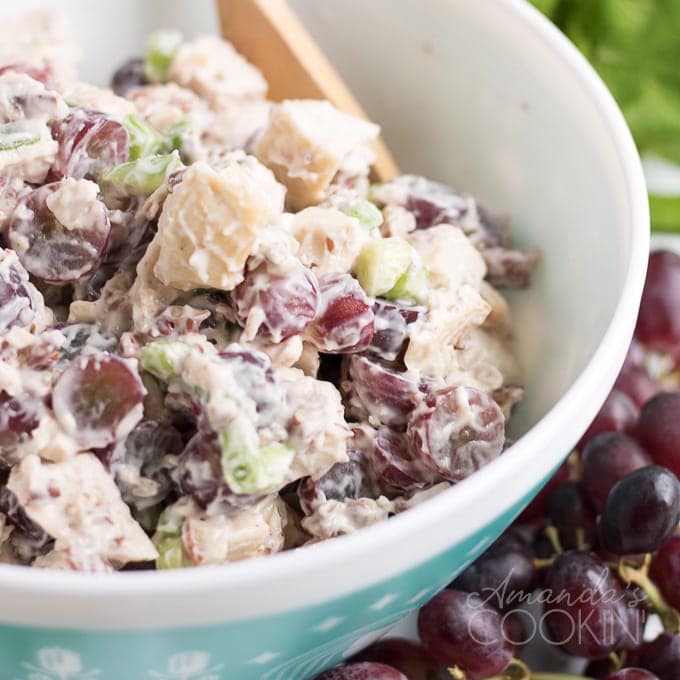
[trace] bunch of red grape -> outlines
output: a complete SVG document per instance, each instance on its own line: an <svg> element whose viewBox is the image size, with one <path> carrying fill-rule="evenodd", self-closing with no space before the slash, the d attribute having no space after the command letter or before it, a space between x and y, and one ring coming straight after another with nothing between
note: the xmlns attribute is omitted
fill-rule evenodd
<svg viewBox="0 0 680 680"><path fill-rule="evenodd" d="M413 680L509 678L575 677L534 674L520 659L523 644L538 637L589 663L582 677L611 680L679 680L680 672L680 378L680 256L666 251L652 253L635 336L616 384L575 451L513 525L479 559L464 570L451 585L422 608L418 618L419 645L399 638L377 642L346 665L323 673L317 680ZM664 631L649 640L643 636L650 616L661 622ZM529 601L543 605L538 615L521 605Z"/></svg>

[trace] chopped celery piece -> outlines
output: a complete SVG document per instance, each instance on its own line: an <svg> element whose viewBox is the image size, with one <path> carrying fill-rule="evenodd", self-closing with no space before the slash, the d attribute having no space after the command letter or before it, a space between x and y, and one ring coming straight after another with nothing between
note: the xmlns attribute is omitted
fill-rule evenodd
<svg viewBox="0 0 680 680"><path fill-rule="evenodd" d="M383 216L381 211L372 202L363 199L359 199L344 210L343 212L350 217L356 218L365 229L370 230L380 227L383 222Z"/></svg>
<svg viewBox="0 0 680 680"><path fill-rule="evenodd" d="M113 167L105 170L100 179L100 186L104 195L133 195L138 196L149 195L162 185L167 177L184 166L176 150L166 155L148 156Z"/></svg>
<svg viewBox="0 0 680 680"><path fill-rule="evenodd" d="M384 294L384 297L390 300L402 302L406 304L421 304L427 301L429 290L429 275L426 267L420 262L414 262L409 268L397 281L394 287Z"/></svg>
<svg viewBox="0 0 680 680"><path fill-rule="evenodd" d="M397 237L382 239L374 239L364 245L354 265L354 271L361 286L368 295L375 296L382 296L393 288L399 279L409 268L414 258L415 252L412 246L405 240Z"/></svg>
<svg viewBox="0 0 680 680"><path fill-rule="evenodd" d="M154 537L154 543L158 553L156 564L157 569L178 569L190 566L190 560L185 550L182 540L180 536L164 535Z"/></svg>
<svg viewBox="0 0 680 680"><path fill-rule="evenodd" d="M128 114L123 121L124 125L128 132L129 138L129 154L130 160L136 160L143 157L163 153L166 149L167 140L143 119L135 114Z"/></svg>
<svg viewBox="0 0 680 680"><path fill-rule="evenodd" d="M167 340L157 340L146 344L142 348L140 354L140 362L143 369L160 379L166 382L170 380L179 378L180 373L179 368L190 349L186 344Z"/></svg>
<svg viewBox="0 0 680 680"><path fill-rule="evenodd" d="M284 444L275 443L260 448L258 434L253 423L242 416L236 419L228 428L219 432L219 440L222 453L221 460L224 479L233 492L241 494L251 494L272 491L280 487L285 478L293 458L294 452Z"/></svg>
<svg viewBox="0 0 680 680"><path fill-rule="evenodd" d="M22 130L16 124L11 123L0 125L0 151L4 151L13 150L23 146L34 144L40 142L40 135L33 132Z"/></svg>
<svg viewBox="0 0 680 680"><path fill-rule="evenodd" d="M168 72L173 58L177 50L183 41L183 37L181 33L177 31L167 30L160 30L153 33L150 37L147 44L147 52L144 67L144 73L147 79L153 83L161 83L166 81Z"/></svg>
<svg viewBox="0 0 680 680"><path fill-rule="evenodd" d="M181 151L186 137L191 133L193 126L193 121L191 117L184 117L169 127L164 134L167 150L174 150Z"/></svg>

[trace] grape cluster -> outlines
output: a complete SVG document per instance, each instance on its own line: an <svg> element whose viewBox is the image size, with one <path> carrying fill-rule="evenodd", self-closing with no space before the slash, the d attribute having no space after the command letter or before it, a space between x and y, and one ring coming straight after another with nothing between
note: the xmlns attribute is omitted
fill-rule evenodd
<svg viewBox="0 0 680 680"><path fill-rule="evenodd" d="M451 585L422 608L417 619L420 644L398 639L377 642L346 665L319 676L318 680L385 679L404 677L413 680L445 678L538 678L521 659L522 645L539 632L529 629L528 618L538 625L546 640L588 664L580 677L611 680L678 680L680 674L680 393L679 355L680 341L680 307L676 300L680 285L680 257L668 252L653 252L635 336L615 386L571 456L515 522L482 556L458 575ZM439 421L456 409L456 399L446 391L431 391L422 402L421 412L430 413L423 427L411 417L406 433L415 447L427 449L428 427L436 433ZM478 421L476 438L491 447L499 444L494 426L484 427L490 405L475 397L469 400ZM430 458L430 466L455 479L455 457ZM394 384L391 417L397 417L409 391ZM540 623L519 606L528 596L543 604ZM661 622L664 631L649 640L644 637L647 620L652 616ZM368 372L366 357L358 357L362 361L349 369ZM456 441L458 456L464 447Z"/></svg>

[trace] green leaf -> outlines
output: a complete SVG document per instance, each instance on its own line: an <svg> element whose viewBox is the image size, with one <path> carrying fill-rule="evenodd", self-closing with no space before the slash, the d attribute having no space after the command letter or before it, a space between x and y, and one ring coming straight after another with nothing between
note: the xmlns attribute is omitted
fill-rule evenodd
<svg viewBox="0 0 680 680"><path fill-rule="evenodd" d="M670 196L665 196L650 194L649 197L652 220L652 229L655 231L673 233L680 233L680 195Z"/></svg>
<svg viewBox="0 0 680 680"><path fill-rule="evenodd" d="M680 164L680 17L680 2L675 0L532 0L534 5L546 13L586 56L606 83L622 110L641 153L654 154L671 161ZM652 225L654 229L680 231L676 201L654 196L651 201Z"/></svg>

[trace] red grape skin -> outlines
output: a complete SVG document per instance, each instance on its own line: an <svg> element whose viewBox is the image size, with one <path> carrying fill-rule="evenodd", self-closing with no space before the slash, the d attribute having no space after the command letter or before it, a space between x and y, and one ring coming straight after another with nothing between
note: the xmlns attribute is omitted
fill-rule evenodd
<svg viewBox="0 0 680 680"><path fill-rule="evenodd" d="M676 476L680 478L680 448L677 444L680 440L680 392L663 392L651 399L642 409L638 426L638 435L640 440L649 452L656 463L673 471Z"/></svg>
<svg viewBox="0 0 680 680"><path fill-rule="evenodd" d="M314 319L317 313L319 301L319 289L315 274L301 265L285 274L270 274L265 263L247 273L245 279L232 292L232 301L238 322L241 326L245 327L252 312L261 313L257 333L270 338L276 343L302 332Z"/></svg>
<svg viewBox="0 0 680 680"><path fill-rule="evenodd" d="M125 96L127 92L137 87L147 85L148 81L144 73L144 58L133 58L128 60L118 68L112 76L111 84L111 88L118 96Z"/></svg>
<svg viewBox="0 0 680 680"><path fill-rule="evenodd" d="M465 478L498 456L503 450L505 421L501 409L487 393L468 387L448 387L426 395L424 402L414 413L409 422L407 432L413 451L419 454L425 464L447 480L456 482Z"/></svg>
<svg viewBox="0 0 680 680"><path fill-rule="evenodd" d="M87 222L77 226L61 224L47 205L47 199L64 185L61 181L41 186L22 198L15 211L9 227L9 240L25 268L33 275L47 282L58 284L73 281L90 272L96 267L106 246L110 231L110 223L105 205L97 199L84 206L87 210Z"/></svg>
<svg viewBox="0 0 680 680"><path fill-rule="evenodd" d="M639 651L637 663L640 667L655 673L660 680L677 680L680 667L680 635L664 632L654 640L643 644Z"/></svg>
<svg viewBox="0 0 680 680"><path fill-rule="evenodd" d="M639 408L643 407L645 403L662 389L649 375L643 367L630 366L624 368L619 375L614 386L615 389L628 395L631 399Z"/></svg>
<svg viewBox="0 0 680 680"><path fill-rule="evenodd" d="M581 450L592 439L599 434L606 432L622 431L629 434L633 433L638 419L639 411L634 402L626 394L614 389L608 396L600 410L580 441L577 447Z"/></svg>
<svg viewBox="0 0 680 680"><path fill-rule="evenodd" d="M650 254L647 274L636 329L636 337L650 348L662 351L671 351L680 341L680 255L669 251L657 251Z"/></svg>
<svg viewBox="0 0 680 680"><path fill-rule="evenodd" d="M587 546L594 546L596 539L595 516L587 498L585 490L580 482L570 481L556 487L548 499L546 513L550 524L558 530L561 544L568 549L581 548L580 541L584 541Z"/></svg>
<svg viewBox="0 0 680 680"><path fill-rule="evenodd" d="M652 460L648 453L632 438L622 433L616 432L600 434L589 442L583 450L581 458L583 467L583 482L590 501L598 512L601 511L613 486L625 476L638 469L652 464Z"/></svg>
<svg viewBox="0 0 680 680"><path fill-rule="evenodd" d="M369 348L368 353L382 361L393 364L400 369L404 369L403 358L408 345L408 326L418 320L424 313L424 307L411 307L394 304L378 299L373 306L375 317L375 331Z"/></svg>
<svg viewBox="0 0 680 680"><path fill-rule="evenodd" d="M371 343L374 333L374 313L368 298L356 279L347 274L337 273L322 276L319 280L319 309L316 317L309 327L308 337L318 350L328 353L347 353L364 351Z"/></svg>
<svg viewBox="0 0 680 680"><path fill-rule="evenodd" d="M630 367L643 367L645 356L645 348L637 339L633 338L629 347L622 369L624 370Z"/></svg>
<svg viewBox="0 0 680 680"><path fill-rule="evenodd" d="M315 680L411 680L398 670L384 664L369 662L360 662L343 666L326 671L315 677Z"/></svg>
<svg viewBox="0 0 680 680"><path fill-rule="evenodd" d="M135 426L139 418L135 419L136 412L141 418L143 401L146 391L138 374L128 363L118 357L104 353L94 353L77 357L61 375L53 390L53 408L57 418L83 448L101 448L125 437Z"/></svg>
<svg viewBox="0 0 680 680"><path fill-rule="evenodd" d="M349 390L348 397L348 407L350 414L360 420L370 419L400 430L405 428L410 414L419 398L419 385L413 380L404 374L397 372L362 355L352 354L348 359Z"/></svg>
<svg viewBox="0 0 680 680"><path fill-rule="evenodd" d="M377 478L386 490L406 491L421 488L436 481L436 476L412 453L405 435L382 425L375 435L374 444L370 450L369 456L373 470Z"/></svg>
<svg viewBox="0 0 680 680"><path fill-rule="evenodd" d="M12 250L0 248L0 335L4 334L13 326L27 327L35 318L36 302L34 298L35 294L29 283L28 274Z"/></svg>
<svg viewBox="0 0 680 680"><path fill-rule="evenodd" d="M545 515L547 500L554 489L560 484L569 480L571 473L571 466L566 460L558 469L553 476L524 510L518 518L518 522L529 522L541 518Z"/></svg>
<svg viewBox="0 0 680 680"><path fill-rule="evenodd" d="M625 477L612 488L601 514L599 527L601 539L605 548L618 555L627 555L657 551L670 537L680 521L680 483L673 473L666 469L658 466L647 466L631 473Z"/></svg>
<svg viewBox="0 0 680 680"><path fill-rule="evenodd" d="M60 144L52 170L52 179L61 179L67 177L91 179L97 181L104 170L126 162L129 155L129 138L126 128L119 122L101 112L79 107L65 118L52 122L52 136Z"/></svg>
<svg viewBox="0 0 680 680"><path fill-rule="evenodd" d="M607 675L604 680L659 680L658 676L646 670L638 668L625 668Z"/></svg>
<svg viewBox="0 0 680 680"><path fill-rule="evenodd" d="M554 595L546 603L544 620L554 640L572 654L590 659L601 658L631 642L638 632L632 626L633 621L620 583L599 558L593 554L577 552L569 552L559 555L545 573L545 589Z"/></svg>
<svg viewBox="0 0 680 680"><path fill-rule="evenodd" d="M11 452L12 448L29 436L39 423L38 413L39 405L35 400L27 396L20 398L12 396L4 390L0 390L0 462L2 458L2 453Z"/></svg>
<svg viewBox="0 0 680 680"><path fill-rule="evenodd" d="M676 533L665 543L654 557L651 565L650 574L653 581L660 589L664 597L671 606L680 611L680 534Z"/></svg>
<svg viewBox="0 0 680 680"><path fill-rule="evenodd" d="M463 571L451 584L452 588L462 591L476 593L495 607L501 610L510 610L518 606L522 595L533 590L536 573L531 554L525 545L514 534L505 532L474 562Z"/></svg>
<svg viewBox="0 0 680 680"><path fill-rule="evenodd" d="M401 638L391 638L376 642L352 658L352 662L375 662L388 665L400 671L410 680L451 680L449 672L433 659L417 644L409 640Z"/></svg>
<svg viewBox="0 0 680 680"><path fill-rule="evenodd" d="M513 656L513 645L505 638L501 615L477 595L455 590L445 590L437 595L420 610L418 618L418 632L424 649L435 659L448 666L458 666L470 680L479 680L504 672Z"/></svg>

